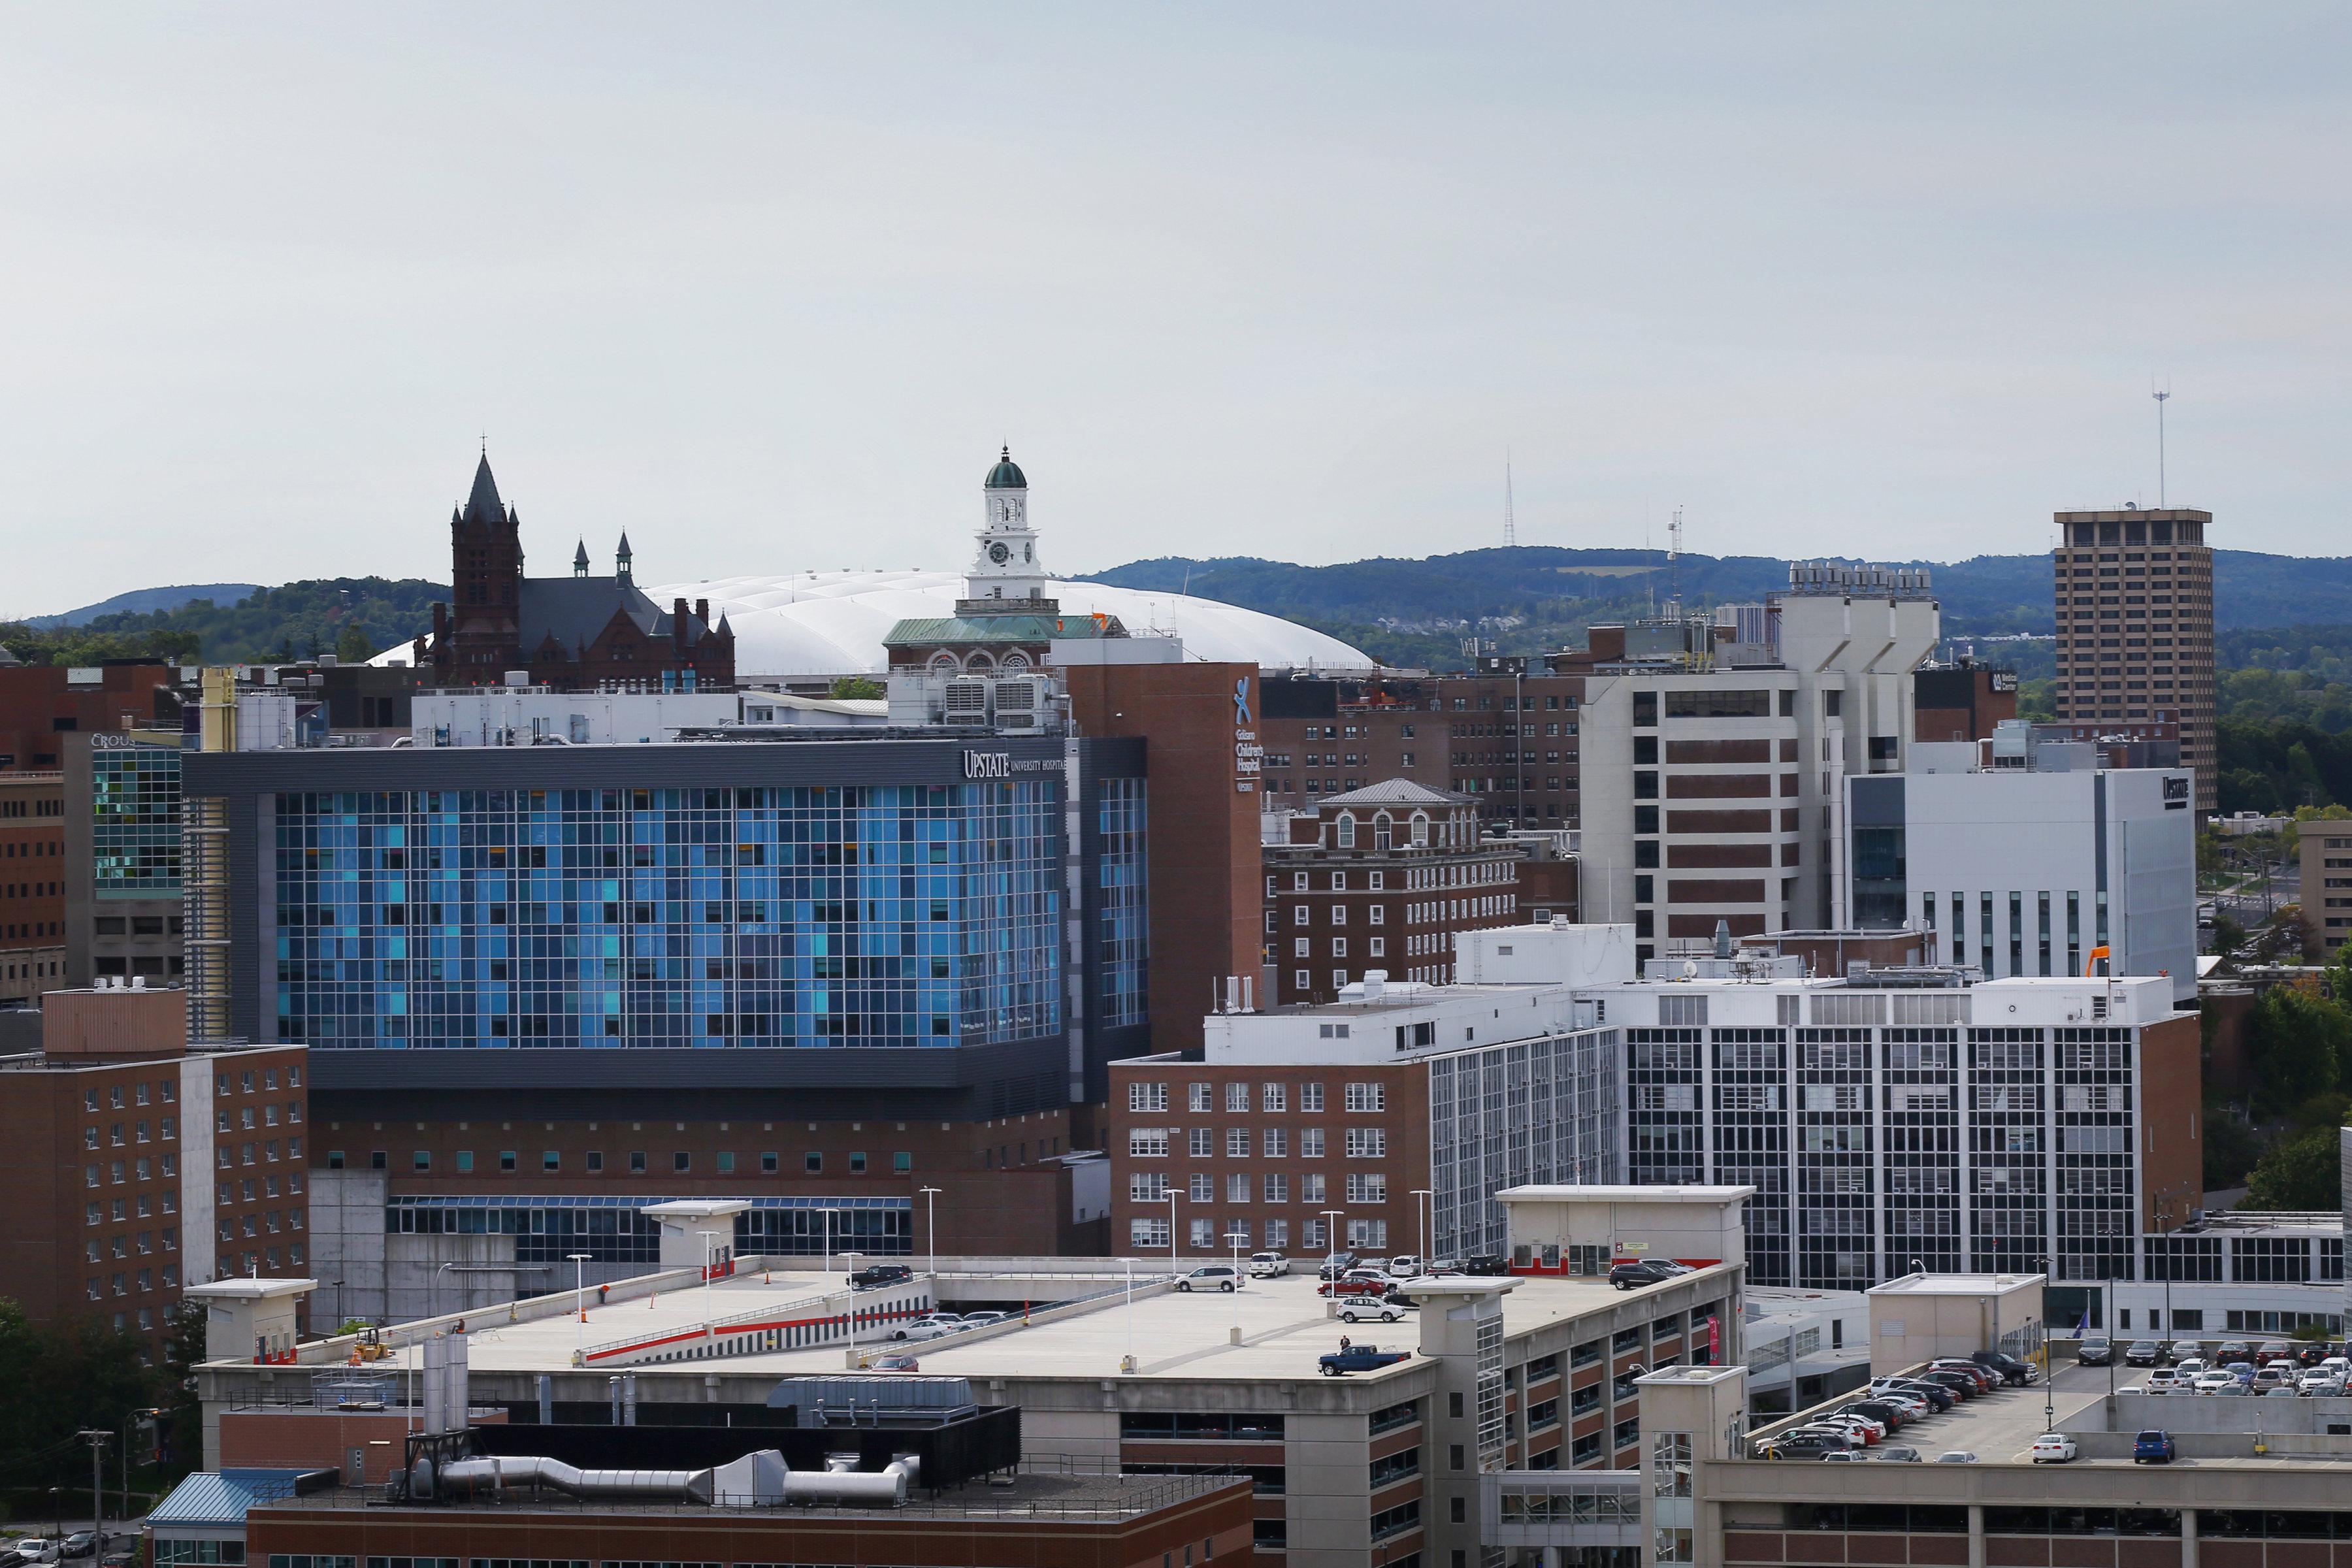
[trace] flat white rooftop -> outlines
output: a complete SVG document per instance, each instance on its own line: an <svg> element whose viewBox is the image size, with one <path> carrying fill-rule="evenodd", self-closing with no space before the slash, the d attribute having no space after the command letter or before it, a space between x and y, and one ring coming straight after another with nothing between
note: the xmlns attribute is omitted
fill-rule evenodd
<svg viewBox="0 0 2352 1568"><path fill-rule="evenodd" d="M1412 1310L1396 1324L1347 1324L1329 1317L1311 1275L1248 1281L1237 1292L1139 1295L1128 1305L1116 1270L1071 1284L1071 1294L1110 1290L1099 1306L968 1343L873 1341L875 1346L914 1353L924 1373L1013 1380L1119 1377L1123 1357L1138 1357L1137 1377L1147 1379L1286 1380L1318 1377L1317 1357L1336 1349L1340 1337L1401 1350L1418 1347L1421 1328ZM567 1314L517 1323L502 1322L496 1309L469 1314L467 1363L474 1373L559 1373L572 1370L574 1347L689 1331L709 1319L733 1318L810 1298L814 1277L777 1273L770 1283L752 1274L633 1300L589 1306L584 1326ZM1488 1284L1516 1286L1502 1296L1507 1333L1516 1335L1637 1301L1598 1279L1516 1277ZM837 1345L626 1368L640 1376L838 1374L845 1370L845 1346ZM416 1352L395 1328L385 1331L394 1355L379 1369L415 1364ZM1675 1287L1715 1279L1727 1290L1732 1270L1719 1266L1676 1279ZM1166 1278L1138 1270L1139 1287ZM1350 1375L1377 1378L1396 1369Z"/></svg>
<svg viewBox="0 0 2352 1568"><path fill-rule="evenodd" d="M1865 1294L1872 1296L1903 1295L1918 1296L1977 1296L2003 1293L2047 1283L2043 1274L1918 1274L1903 1277L1870 1289Z"/></svg>
<svg viewBox="0 0 2352 1568"><path fill-rule="evenodd" d="M1676 1204L1680 1203L1720 1205L1741 1201L1753 1196L1758 1189L1745 1185L1553 1185L1531 1184L1499 1190L1495 1195L1497 1201Z"/></svg>

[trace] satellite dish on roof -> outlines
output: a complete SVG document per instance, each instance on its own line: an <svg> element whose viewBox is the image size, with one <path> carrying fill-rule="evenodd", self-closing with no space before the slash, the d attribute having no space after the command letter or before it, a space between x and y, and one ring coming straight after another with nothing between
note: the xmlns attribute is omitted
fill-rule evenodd
<svg viewBox="0 0 2352 1568"><path fill-rule="evenodd" d="M1696 978L1699 968L1694 960L1685 960L1682 969L1685 979Z"/></svg>

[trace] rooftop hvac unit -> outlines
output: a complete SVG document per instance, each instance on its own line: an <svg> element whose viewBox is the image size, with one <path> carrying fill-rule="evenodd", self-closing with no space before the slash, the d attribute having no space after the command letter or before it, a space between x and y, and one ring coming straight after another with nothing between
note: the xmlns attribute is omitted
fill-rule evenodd
<svg viewBox="0 0 2352 1568"><path fill-rule="evenodd" d="M998 729L1009 731L1034 730L1044 726L1050 713L1051 696L1047 680L1034 676L1000 679L994 686L994 716Z"/></svg>
<svg viewBox="0 0 2352 1568"><path fill-rule="evenodd" d="M983 678L959 677L950 679L945 685L943 699L944 718L948 723L986 723L989 709L989 681Z"/></svg>

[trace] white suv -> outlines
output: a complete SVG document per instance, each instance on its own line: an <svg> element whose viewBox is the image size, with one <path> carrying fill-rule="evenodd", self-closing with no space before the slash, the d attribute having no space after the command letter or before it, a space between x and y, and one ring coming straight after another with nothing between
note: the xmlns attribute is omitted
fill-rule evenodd
<svg viewBox="0 0 2352 1568"><path fill-rule="evenodd" d="M1286 1256L1277 1251L1260 1251L1253 1254L1248 1261L1247 1271L1251 1278L1266 1279L1287 1275L1290 1265Z"/></svg>

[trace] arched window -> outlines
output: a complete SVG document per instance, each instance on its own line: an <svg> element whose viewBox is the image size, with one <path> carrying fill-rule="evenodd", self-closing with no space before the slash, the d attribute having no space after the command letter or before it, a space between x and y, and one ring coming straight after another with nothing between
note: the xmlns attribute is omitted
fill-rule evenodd
<svg viewBox="0 0 2352 1568"><path fill-rule="evenodd" d="M994 657L983 649L974 649L965 656L964 668L968 672L977 674L992 671L995 667Z"/></svg>
<svg viewBox="0 0 2352 1568"><path fill-rule="evenodd" d="M959 668L959 661L953 653L944 648L933 653L929 662L929 669L935 674L951 673Z"/></svg>
<svg viewBox="0 0 2352 1568"><path fill-rule="evenodd" d="M1342 848L1354 848L1356 842L1356 822L1351 813L1343 812L1337 821L1336 829L1336 846Z"/></svg>
<svg viewBox="0 0 2352 1568"><path fill-rule="evenodd" d="M1411 841L1415 847L1426 847L1429 843L1429 819L1425 813L1415 812L1411 818Z"/></svg>
<svg viewBox="0 0 2352 1568"><path fill-rule="evenodd" d="M1003 657L1002 662L1002 668L1008 671L1024 670L1030 667L1030 659L1023 650L1014 649L1007 652Z"/></svg>
<svg viewBox="0 0 2352 1568"><path fill-rule="evenodd" d="M1391 848L1392 830L1392 820L1387 812L1380 812L1374 817L1374 848L1378 851L1387 851Z"/></svg>

